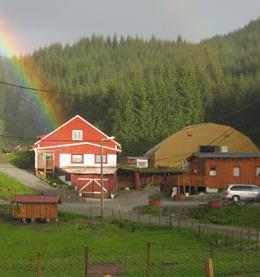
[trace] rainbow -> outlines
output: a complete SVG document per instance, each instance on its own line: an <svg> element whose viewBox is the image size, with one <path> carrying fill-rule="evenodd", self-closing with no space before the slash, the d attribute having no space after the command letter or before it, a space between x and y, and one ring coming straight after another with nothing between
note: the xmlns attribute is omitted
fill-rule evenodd
<svg viewBox="0 0 260 277"><path fill-rule="evenodd" d="M42 73L36 63L31 56L30 63L26 62L25 61L24 57L18 57L14 56L18 53L19 46L18 44L11 35L11 32L7 25L0 19L0 56L6 57L6 61L11 71L14 76L19 81L19 85L32 88L38 88L46 90L51 90L51 87L47 86ZM32 91L33 90L25 90L26 93L35 107L37 111L37 115L44 125L44 129L52 130L54 129L66 120L65 114L61 106L57 103L56 98L52 93ZM0 80L1 82L6 80Z"/></svg>

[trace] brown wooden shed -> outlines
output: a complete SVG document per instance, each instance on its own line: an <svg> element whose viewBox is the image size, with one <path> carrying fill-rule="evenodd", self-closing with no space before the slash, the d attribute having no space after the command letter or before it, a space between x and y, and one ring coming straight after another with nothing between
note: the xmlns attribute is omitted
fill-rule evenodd
<svg viewBox="0 0 260 277"><path fill-rule="evenodd" d="M27 218L34 222L34 220L46 220L47 222L54 221L58 221L58 204L61 204L61 200L59 196L55 195L17 195L11 200L12 206L12 214L14 218L21 219L25 222Z"/></svg>

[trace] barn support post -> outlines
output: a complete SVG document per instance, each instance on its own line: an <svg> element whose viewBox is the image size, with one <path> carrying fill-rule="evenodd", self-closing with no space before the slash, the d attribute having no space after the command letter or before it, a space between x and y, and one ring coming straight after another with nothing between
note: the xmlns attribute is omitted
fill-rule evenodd
<svg viewBox="0 0 260 277"><path fill-rule="evenodd" d="M41 275L42 261L41 253L38 253L37 256L37 277L40 277Z"/></svg>
<svg viewBox="0 0 260 277"><path fill-rule="evenodd" d="M139 171L135 171L135 190L138 191L139 191L140 183L140 175Z"/></svg>

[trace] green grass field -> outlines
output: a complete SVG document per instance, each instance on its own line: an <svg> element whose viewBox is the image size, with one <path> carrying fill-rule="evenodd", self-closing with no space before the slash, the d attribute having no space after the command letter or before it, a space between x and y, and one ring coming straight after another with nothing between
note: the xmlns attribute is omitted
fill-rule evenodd
<svg viewBox="0 0 260 277"><path fill-rule="evenodd" d="M38 193L34 190L25 186L25 185L13 178L4 173L0 172L0 199L4 199L7 200L9 199L16 194L35 194Z"/></svg>
<svg viewBox="0 0 260 277"><path fill-rule="evenodd" d="M126 266L127 276L145 276L146 264L147 242L151 241L151 264L152 276L203 276L205 257L209 255L209 240L189 230L171 230L157 226L137 224L132 229L132 224L126 221L102 221L98 219L85 218L77 215L63 214L60 222L53 224L22 224L18 222L0 223L0 263L1 277L22 276L35 276L37 264L36 256L39 251L42 255L42 276L83 276L84 260L84 247L89 247L89 257L90 263L119 263ZM240 275L244 276L260 276L253 273L260 272L260 252L256 250L251 258L243 251L244 260L236 250L216 248L214 256L216 257L216 276L240 276L231 274L235 269L236 274L240 271L248 272L252 275ZM247 270L247 261L250 261L251 265Z"/></svg>
<svg viewBox="0 0 260 277"><path fill-rule="evenodd" d="M194 208L191 215L201 222L207 223L211 223L223 225L228 225L244 227L248 228L260 229L260 204L248 204L242 203L240 204L231 204L217 208L214 208L206 206L205 205L195 209Z"/></svg>

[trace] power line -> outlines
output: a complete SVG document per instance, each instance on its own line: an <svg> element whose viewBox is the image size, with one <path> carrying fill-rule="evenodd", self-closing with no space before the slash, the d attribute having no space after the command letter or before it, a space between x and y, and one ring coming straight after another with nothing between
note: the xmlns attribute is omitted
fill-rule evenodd
<svg viewBox="0 0 260 277"><path fill-rule="evenodd" d="M37 88L29 87L12 83L8 82L0 81L0 84L10 86L28 90L32 90L32 91L49 93L54 94L63 94L67 96L68 97L79 98L82 96L80 95L75 95L67 93L64 91L51 90L42 88ZM215 119L211 119L212 122L218 122L218 121L231 116L239 113L245 110L251 106L259 102L260 102L260 98L255 100L254 100L243 106L237 110L223 115ZM146 97L147 100L151 102L158 102L169 101L169 98L160 97L160 99L153 99L150 97Z"/></svg>
<svg viewBox="0 0 260 277"><path fill-rule="evenodd" d="M63 93L63 94L66 92L62 91L57 91L51 90L40 88L36 88L30 87L19 85L12 83L1 81L0 80L0 84L4 85L11 86L24 89L36 91L40 92L53 93L60 93L58 94Z"/></svg>
<svg viewBox="0 0 260 277"><path fill-rule="evenodd" d="M38 138L28 137L18 136L10 135L0 134L0 137L5 138L9 138L25 140L39 141L42 139ZM66 139L49 139L47 138L42 141L44 142L71 142L75 141L71 139L70 140ZM100 143L100 140L93 140L87 139L89 140L81 140L76 142L91 142Z"/></svg>

